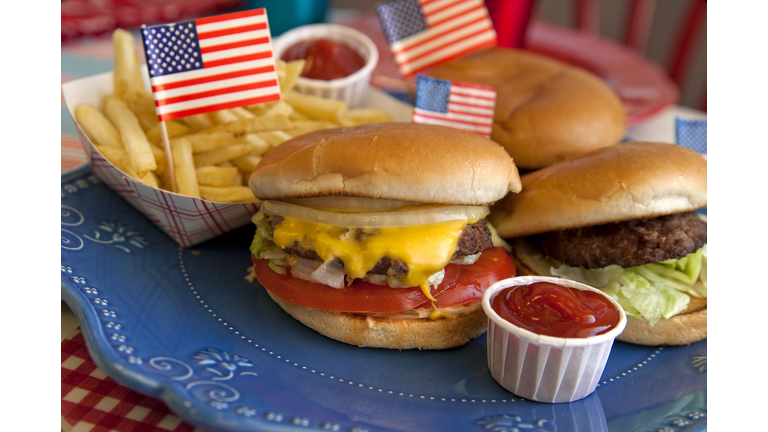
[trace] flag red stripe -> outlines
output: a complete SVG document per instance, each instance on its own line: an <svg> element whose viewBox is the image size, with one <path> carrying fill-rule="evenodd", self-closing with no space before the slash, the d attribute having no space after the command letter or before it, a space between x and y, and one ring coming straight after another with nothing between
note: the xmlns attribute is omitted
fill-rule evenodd
<svg viewBox="0 0 768 432"><path fill-rule="evenodd" d="M421 4L422 10L426 18L427 17L432 16L436 14L446 10L452 8L458 4L463 3L465 0L456 0L452 2L435 9L428 12L424 10L426 5L432 2L425 2Z"/></svg>
<svg viewBox="0 0 768 432"><path fill-rule="evenodd" d="M209 68L242 62L267 58L272 58L272 52L270 51L263 52L233 57L210 61L204 61L204 68Z"/></svg>
<svg viewBox="0 0 768 432"><path fill-rule="evenodd" d="M198 40L202 40L223 36L240 33L259 30L263 30L267 28L267 24L264 23L250 25L230 28L202 33L198 33Z"/></svg>
<svg viewBox="0 0 768 432"><path fill-rule="evenodd" d="M280 94L273 94L250 99L235 101L213 105L187 110L163 114L158 116L159 121L166 121L188 116L215 111L268 102L280 100Z"/></svg>
<svg viewBox="0 0 768 432"><path fill-rule="evenodd" d="M443 117L424 114L423 112L420 112L416 115L426 118L447 121L453 123L463 124L475 126L490 126L490 122L482 123L474 122L452 118Z"/></svg>
<svg viewBox="0 0 768 432"><path fill-rule="evenodd" d="M258 9L221 15L197 19L195 20L195 24L198 25L208 24L225 21L247 17L264 15L265 11L262 7L262 9Z"/></svg>
<svg viewBox="0 0 768 432"><path fill-rule="evenodd" d="M231 49L254 45L263 44L270 42L268 37L263 37L261 38L251 39L243 41L234 42L230 43L206 47L201 47L200 50L202 54L221 51Z"/></svg>
<svg viewBox="0 0 768 432"><path fill-rule="evenodd" d="M446 29L438 30L431 30L435 33L431 36L411 45L409 45L398 50L393 52L394 56L402 53L435 40L442 37L446 34L454 31L456 27L451 27ZM469 26L486 19L486 17L482 17L466 23L464 26Z"/></svg>
<svg viewBox="0 0 768 432"><path fill-rule="evenodd" d="M223 88L202 92L190 94L158 100L154 101L156 106L162 106L192 100L215 96L249 90L273 86L277 86L278 84L276 80L270 80Z"/></svg>
<svg viewBox="0 0 768 432"><path fill-rule="evenodd" d="M407 73L403 73L404 76L407 77L411 76L416 73L429 68L435 65L455 59L464 55L475 51L484 48L489 47L496 46L496 39L492 39L487 42L472 46L466 49L456 53L450 56L440 58L430 63L424 65Z"/></svg>
<svg viewBox="0 0 768 432"><path fill-rule="evenodd" d="M429 27L432 28L439 26L449 21L451 21L465 14L469 13L485 8L484 4L479 4L477 6L467 10L458 11L457 13L448 16L439 21L436 21L432 23L429 23Z"/></svg>
<svg viewBox="0 0 768 432"><path fill-rule="evenodd" d="M263 67L232 72L193 79L171 83L155 85L152 88L153 93L160 91L207 83L212 82L229 79L250 75L253 75L275 71L275 66L270 65Z"/></svg>
<svg viewBox="0 0 768 432"><path fill-rule="evenodd" d="M478 118L478 120L482 119L486 119L487 123L486 124L490 123L493 117L492 115L475 113L473 112L465 111L454 109L450 109L449 108L448 113L457 114L461 115L474 117Z"/></svg>
<svg viewBox="0 0 768 432"><path fill-rule="evenodd" d="M400 66L408 63L412 63L424 57L426 57L436 52L444 50L446 46L452 45L456 43L455 41L445 41L445 43L430 50L408 58L397 65ZM471 34L464 36L463 39L469 39L473 37L487 32L489 29L481 29Z"/></svg>

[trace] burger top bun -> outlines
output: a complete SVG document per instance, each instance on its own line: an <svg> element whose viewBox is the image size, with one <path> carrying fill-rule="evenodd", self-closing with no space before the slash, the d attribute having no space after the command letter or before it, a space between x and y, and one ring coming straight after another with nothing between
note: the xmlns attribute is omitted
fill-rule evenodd
<svg viewBox="0 0 768 432"><path fill-rule="evenodd" d="M522 177L523 193L510 196L493 207L488 219L505 239L541 233L690 211L707 206L707 159L695 152L675 144L639 142L626 142L571 158Z"/></svg>
<svg viewBox="0 0 768 432"><path fill-rule="evenodd" d="M470 205L483 205L497 201L510 192L520 192L521 185L516 166L505 150L493 141L476 134L449 127L403 123L387 123L343 128L320 130L288 140L265 155L250 177L249 184L255 196L262 200L326 196L334 195L445 204Z"/></svg>
<svg viewBox="0 0 768 432"><path fill-rule="evenodd" d="M494 88L497 93L492 139L505 147L519 168L531 170L545 167L569 157L614 144L621 140L627 128L626 114L619 98L602 80L587 71L538 55L518 50L496 47L466 56L460 59L445 63L425 72L429 76L453 81L488 85Z"/></svg>

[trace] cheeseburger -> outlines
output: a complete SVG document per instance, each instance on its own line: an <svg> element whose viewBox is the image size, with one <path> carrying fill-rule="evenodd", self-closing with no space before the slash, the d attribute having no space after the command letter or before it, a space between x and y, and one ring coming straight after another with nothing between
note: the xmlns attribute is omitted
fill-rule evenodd
<svg viewBox="0 0 768 432"><path fill-rule="evenodd" d="M707 338L707 226L704 217L694 212L707 206L707 162L704 157L681 146L661 143L631 142L601 149L566 160L522 177L523 192L498 203L489 218L503 238L512 239L513 255L519 274L555 276L582 282L602 290L616 299L628 315L628 324L618 340L645 345L685 345Z"/></svg>
<svg viewBox="0 0 768 432"><path fill-rule="evenodd" d="M429 76L453 81L489 85L497 91L492 138L504 147L521 170L533 170L542 168L572 156L615 144L621 140L627 128L626 114L621 101L614 91L599 78L588 71L543 56L520 50L494 47L440 65L425 72Z"/></svg>
<svg viewBox="0 0 768 432"><path fill-rule="evenodd" d="M257 228L251 248L256 278L278 305L297 320L327 337L358 346L404 349L443 349L462 345L487 331L487 320L480 304L484 290L495 282L515 275L514 265L506 251L497 245L505 245L486 221L489 205L522 187L515 164L504 149L489 139L453 128L426 125L389 123L317 131L288 140L265 155L249 179L251 190L263 203L253 220Z"/></svg>

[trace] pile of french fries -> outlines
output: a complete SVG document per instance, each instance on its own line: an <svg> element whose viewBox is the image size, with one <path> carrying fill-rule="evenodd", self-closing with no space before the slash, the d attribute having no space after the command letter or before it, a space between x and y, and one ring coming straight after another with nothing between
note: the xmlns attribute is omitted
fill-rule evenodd
<svg viewBox="0 0 768 432"><path fill-rule="evenodd" d="M393 121L386 112L378 108L349 109L345 102L294 92L293 87L304 66L304 60L285 62L277 59L276 64L282 97L280 101L201 114L164 122L170 142L177 193L218 202L236 202L257 201L247 185L249 175L266 153L290 138L320 129ZM102 155L124 173L151 186L172 190L161 135L161 128L156 115L153 97L145 88L134 38L130 32L118 28L113 34L114 64L114 93L105 97L99 108L89 104L78 105L75 112L76 120Z"/></svg>

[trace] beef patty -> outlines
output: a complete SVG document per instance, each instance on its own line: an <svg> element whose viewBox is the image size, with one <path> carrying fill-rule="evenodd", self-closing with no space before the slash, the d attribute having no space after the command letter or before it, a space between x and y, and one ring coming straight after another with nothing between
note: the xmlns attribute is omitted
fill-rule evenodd
<svg viewBox="0 0 768 432"><path fill-rule="evenodd" d="M702 247L707 242L707 225L694 211L651 218L646 218L540 234L530 237L531 242L538 246L543 253L570 266L581 266L585 268L601 268L613 264L625 267L629 267L683 257Z"/></svg>
<svg viewBox="0 0 768 432"><path fill-rule="evenodd" d="M456 252L453 254L452 259L462 258L462 257L479 253L488 248L493 247L492 238L490 231L487 226L486 220L482 219L475 223L467 225L462 232L459 238ZM408 272L408 268L403 262L398 259L389 257L382 257L368 273L393 276L405 274ZM315 251L304 249L298 242L293 245L285 249L286 254L293 257L308 259L317 262L322 262L322 259L317 255ZM283 218L279 216L270 216L268 221L273 230L279 226L282 222ZM353 236L359 242L367 236L362 230L354 229ZM338 263L343 267L343 261Z"/></svg>

